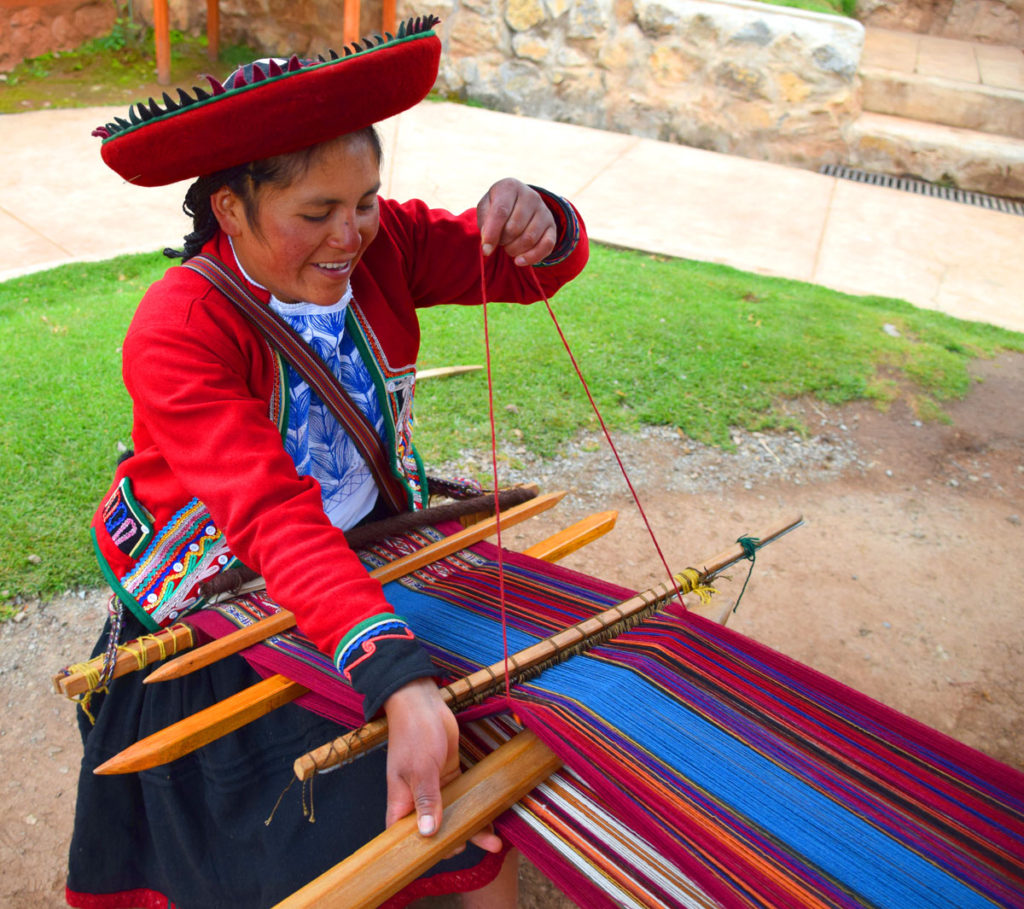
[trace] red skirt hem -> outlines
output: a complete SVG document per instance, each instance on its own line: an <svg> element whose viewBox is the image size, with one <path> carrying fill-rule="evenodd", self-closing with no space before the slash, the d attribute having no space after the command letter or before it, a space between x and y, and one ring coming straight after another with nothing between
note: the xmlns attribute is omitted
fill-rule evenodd
<svg viewBox="0 0 1024 909"><path fill-rule="evenodd" d="M499 873L507 853L507 848L501 852L488 855L473 868L442 873L429 877L417 879L381 905L381 909L402 909L412 901L425 897L476 890L492 882ZM67 904L75 909L176 909L175 905L163 893L148 889L137 889L105 894L91 894L74 891L65 887L65 897Z"/></svg>

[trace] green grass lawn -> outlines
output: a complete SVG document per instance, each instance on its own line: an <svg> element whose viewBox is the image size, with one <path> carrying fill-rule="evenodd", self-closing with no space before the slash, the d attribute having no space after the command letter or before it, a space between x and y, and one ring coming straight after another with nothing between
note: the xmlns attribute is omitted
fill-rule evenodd
<svg viewBox="0 0 1024 909"><path fill-rule="evenodd" d="M597 247L586 272L559 294L551 304L609 425L622 431L645 424L675 425L692 438L728 448L730 427L758 429L788 426L778 404L805 394L830 403L869 398L882 406L903 394L925 419L941 419L943 402L967 393L969 360L1005 350L1024 351L1024 335L957 320L892 299L849 296L809 284L752 275L726 267ZM119 449L130 444L130 404L120 380L120 343L139 297L170 263L157 253L63 267L0 284L0 356L8 376L0 402L0 614L12 597L100 583L86 535L90 517L110 478ZM489 307L499 437L548 456L579 431L594 427L594 418L543 305ZM423 382L417 392L417 443L428 464L456 458L460 450L489 447L486 379L479 373ZM480 308L442 307L424 313L421 367L484 362ZM882 329L887 323L900 331L897 338Z"/></svg>

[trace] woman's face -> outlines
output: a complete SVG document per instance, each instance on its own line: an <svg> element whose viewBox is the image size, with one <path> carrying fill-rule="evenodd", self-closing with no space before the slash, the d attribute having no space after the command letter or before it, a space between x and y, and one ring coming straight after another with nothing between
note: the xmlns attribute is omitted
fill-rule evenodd
<svg viewBox="0 0 1024 909"><path fill-rule="evenodd" d="M379 162L371 142L362 134L339 138L324 146L312 159L307 170L286 187L263 186L257 193L255 216L251 224L245 216L243 201L226 186L213 195L212 204L223 229L231 236L236 255L248 275L284 302L304 302L328 306L342 299L353 270L379 229L378 191L380 187Z"/></svg>

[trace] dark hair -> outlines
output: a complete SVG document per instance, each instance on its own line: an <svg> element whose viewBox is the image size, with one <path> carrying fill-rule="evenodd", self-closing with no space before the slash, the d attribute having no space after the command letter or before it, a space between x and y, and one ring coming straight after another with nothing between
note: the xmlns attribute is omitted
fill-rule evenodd
<svg viewBox="0 0 1024 909"><path fill-rule="evenodd" d="M254 224L258 211L257 195L263 186L285 188L306 173L327 142L295 152L250 162L198 178L187 190L183 206L183 212L193 220L193 230L185 236L183 250L165 248L164 255L170 258L188 259L198 254L207 241L215 235L220 226L212 210L211 196L223 187L227 187L242 200L246 218L250 225ZM380 137L373 125L338 138L366 137L380 165L383 153Z"/></svg>

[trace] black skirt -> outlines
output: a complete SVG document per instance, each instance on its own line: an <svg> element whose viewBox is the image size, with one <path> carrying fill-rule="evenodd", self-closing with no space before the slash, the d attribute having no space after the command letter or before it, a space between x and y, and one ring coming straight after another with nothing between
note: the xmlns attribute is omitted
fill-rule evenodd
<svg viewBox="0 0 1024 909"><path fill-rule="evenodd" d="M286 705L189 755L147 771L115 776L96 776L93 769L138 740L260 681L242 657L233 656L175 681L143 686L144 670L113 680L108 694L94 696L91 707L95 725L79 710L84 749L69 862L68 904L97 907L172 905L187 909L255 909L276 904L383 831L386 800L385 751L381 749L329 774L319 775L305 792L292 773L294 758L340 735L344 728L292 704ZM498 869L493 857L470 845L465 852L436 866L421 892L451 892L483 886ZM126 617L126 639L145 633L131 616ZM106 643L106 629L96 651Z"/></svg>

